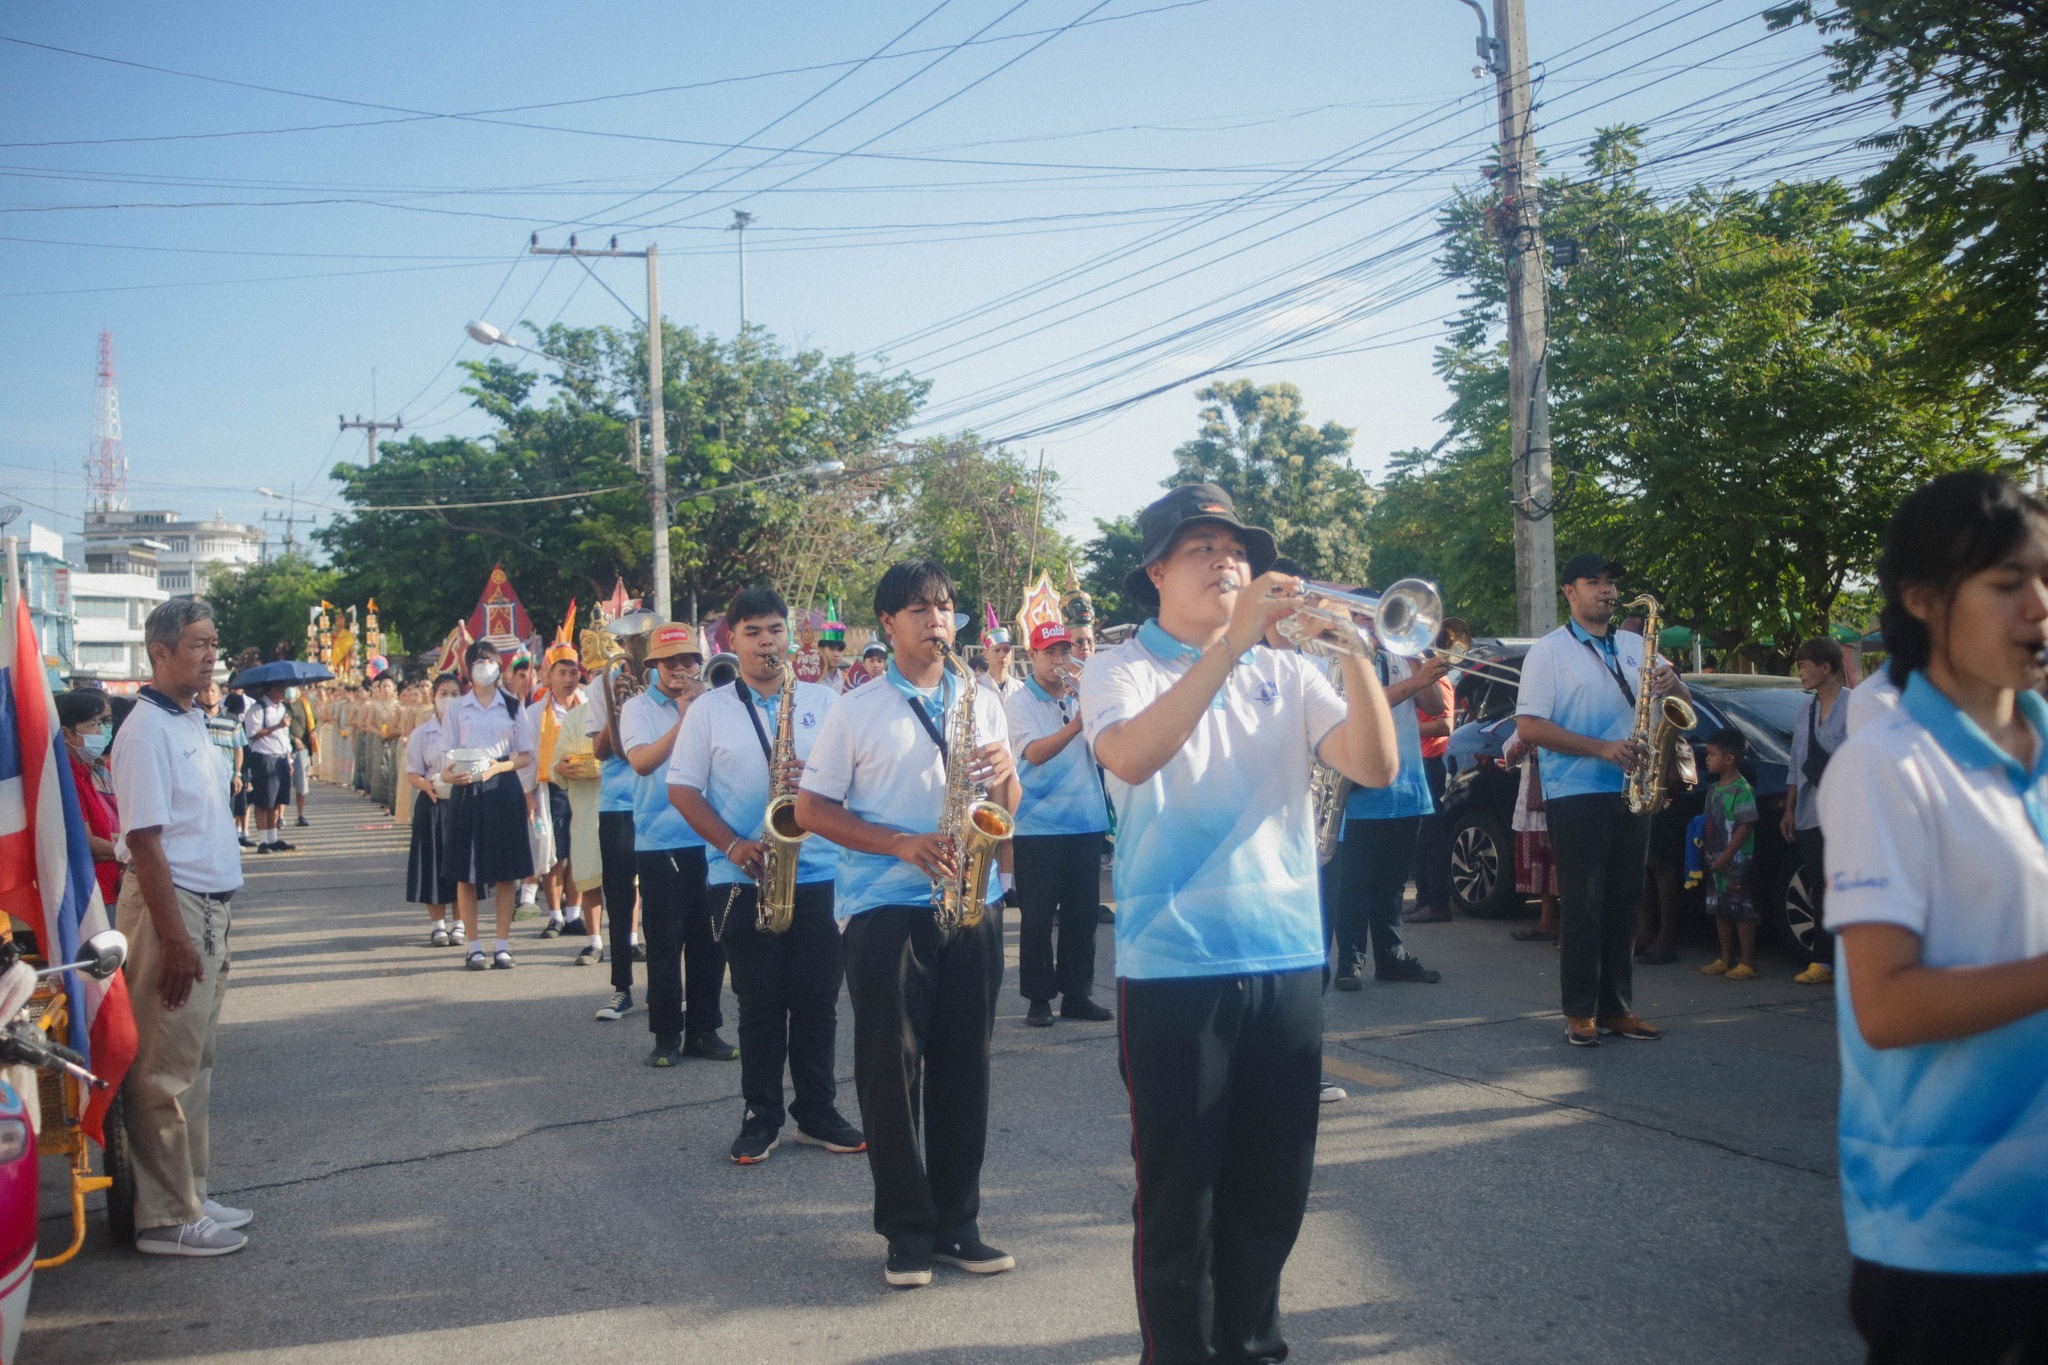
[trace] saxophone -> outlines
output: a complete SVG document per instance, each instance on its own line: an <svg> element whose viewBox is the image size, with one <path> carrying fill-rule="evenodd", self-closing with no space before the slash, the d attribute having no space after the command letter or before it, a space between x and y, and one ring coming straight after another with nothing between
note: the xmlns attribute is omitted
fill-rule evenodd
<svg viewBox="0 0 2048 1365"><path fill-rule="evenodd" d="M1634 722L1630 738L1642 751L1636 767L1627 775L1624 790L1630 812L1639 815L1661 811L1669 796L1667 784L1673 753L1681 735L1697 726L1697 712L1680 696L1653 697L1650 686L1656 666L1660 605L1654 597L1645 594L1624 605L1626 609L1642 608L1645 613L1643 660L1638 671Z"/></svg>
<svg viewBox="0 0 2048 1365"><path fill-rule="evenodd" d="M936 920L941 930L976 927L982 920L996 845L1012 837L1015 821L1010 812L991 800L969 774L976 740L975 703L977 683L948 644L940 645L942 661L960 679L960 697L947 736L946 789L938 832L951 840L958 870L949 878L933 879L932 900Z"/></svg>
<svg viewBox="0 0 2048 1365"><path fill-rule="evenodd" d="M797 872L802 842L811 835L796 822L797 791L787 774L794 757L794 695L796 680L793 669L786 660L782 666L783 685L779 708L776 737L769 759L770 793L765 819L765 841L767 848L757 899L757 928L764 933L781 934L791 926Z"/></svg>
<svg viewBox="0 0 2048 1365"><path fill-rule="evenodd" d="M1355 783L1318 760L1312 760L1311 793L1317 837L1318 863L1326 865L1335 857L1343 828L1345 807ZM1344 673L1340 667L1331 671L1331 681L1340 698L1345 696Z"/></svg>

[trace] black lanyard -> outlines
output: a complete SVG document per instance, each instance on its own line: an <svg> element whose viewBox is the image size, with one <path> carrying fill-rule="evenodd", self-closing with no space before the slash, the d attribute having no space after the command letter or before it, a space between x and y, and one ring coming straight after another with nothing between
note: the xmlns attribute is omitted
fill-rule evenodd
<svg viewBox="0 0 2048 1365"><path fill-rule="evenodd" d="M1633 710L1636 704L1636 699L1624 676L1618 661L1618 647L1611 653L1598 647L1588 638L1573 634L1592 653L1619 688L1629 708ZM1612 643L1611 634L1603 637Z"/></svg>
<svg viewBox="0 0 2048 1365"><path fill-rule="evenodd" d="M937 748L943 760L949 762L947 744L943 734L932 719L921 698L906 697L907 704ZM962 704L971 705L973 698L969 695L962 698Z"/></svg>
<svg viewBox="0 0 2048 1365"><path fill-rule="evenodd" d="M735 692L752 724L765 759L769 762L772 771L772 748L759 715L754 695L741 680L734 679ZM771 785L774 776L771 770Z"/></svg>

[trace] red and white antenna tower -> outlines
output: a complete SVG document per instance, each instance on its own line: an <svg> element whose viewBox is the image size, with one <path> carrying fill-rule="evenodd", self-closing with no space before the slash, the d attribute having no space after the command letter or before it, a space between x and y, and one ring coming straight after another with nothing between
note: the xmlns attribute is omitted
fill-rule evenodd
<svg viewBox="0 0 2048 1365"><path fill-rule="evenodd" d="M88 513L125 510L127 465L122 435L111 330L104 330L100 333L93 437L86 465L88 484Z"/></svg>

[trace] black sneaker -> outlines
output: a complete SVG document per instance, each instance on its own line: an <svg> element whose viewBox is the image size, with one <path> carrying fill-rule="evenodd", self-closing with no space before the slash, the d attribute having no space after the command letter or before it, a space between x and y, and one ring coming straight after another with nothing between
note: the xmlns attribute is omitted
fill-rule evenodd
<svg viewBox="0 0 2048 1365"><path fill-rule="evenodd" d="M1025 1021L1028 1026L1039 1028L1052 1027L1053 1021L1049 1001L1031 1001Z"/></svg>
<svg viewBox="0 0 2048 1365"><path fill-rule="evenodd" d="M269 845L270 851L279 853L296 851L296 846L278 838Z"/></svg>
<svg viewBox="0 0 2048 1365"><path fill-rule="evenodd" d="M237 840L239 846L246 849L251 849L261 847L246 835L238 835Z"/></svg>
<svg viewBox="0 0 2048 1365"><path fill-rule="evenodd" d="M1339 968L1332 983L1338 991L1355 992L1362 990L1362 982L1360 974L1355 967Z"/></svg>
<svg viewBox="0 0 2048 1365"><path fill-rule="evenodd" d="M1098 905L1096 918L1099 925L1115 925L1115 911L1105 905Z"/></svg>
<svg viewBox="0 0 2048 1365"><path fill-rule="evenodd" d="M765 1161L779 1144L779 1126L772 1126L758 1119L749 1111L738 1136L731 1146L730 1157L734 1164L755 1164Z"/></svg>
<svg viewBox="0 0 2048 1365"><path fill-rule="evenodd" d="M253 845L254 851L260 855L267 855L273 852L273 845L265 843L258 843Z"/></svg>
<svg viewBox="0 0 2048 1365"><path fill-rule="evenodd" d="M1376 967L1375 976L1379 982L1406 982L1426 984L1435 984L1441 980L1441 973L1432 969L1427 969L1417 958L1405 957L1385 966Z"/></svg>
<svg viewBox="0 0 2048 1365"><path fill-rule="evenodd" d="M1114 1019L1114 1012L1085 996L1077 998L1064 996L1060 1013L1062 1018L1093 1022L1107 1022Z"/></svg>
<svg viewBox="0 0 2048 1365"><path fill-rule="evenodd" d="M305 816L298 816L295 822L296 826L301 828L310 827L310 822Z"/></svg>
<svg viewBox="0 0 2048 1365"><path fill-rule="evenodd" d="M849 1154L861 1152L867 1148L863 1133L835 1111L826 1119L818 1122L797 1124L795 1140L799 1144L815 1146L832 1153Z"/></svg>
<svg viewBox="0 0 2048 1365"><path fill-rule="evenodd" d="M885 1281L889 1286L906 1288L927 1286L931 1283L933 1254L923 1239L892 1239L885 1267Z"/></svg>
<svg viewBox="0 0 2048 1365"><path fill-rule="evenodd" d="M689 1055L716 1061L732 1061L739 1057L739 1049L726 1041L716 1030L690 1035L685 1041L682 1050Z"/></svg>
<svg viewBox="0 0 2048 1365"><path fill-rule="evenodd" d="M583 918L580 914L575 917L566 919L562 926L562 931L565 936L581 937L586 935L590 932Z"/></svg>
<svg viewBox="0 0 2048 1365"><path fill-rule="evenodd" d="M619 990L613 996L610 1001L595 1012L594 1019L602 1021L615 1021L623 1018L635 1008L630 990Z"/></svg>
<svg viewBox="0 0 2048 1365"><path fill-rule="evenodd" d="M671 1068L679 1065L682 1059L682 1051L680 1039L657 1037L656 1043L645 1061L648 1066L658 1068Z"/></svg>
<svg viewBox="0 0 2048 1365"><path fill-rule="evenodd" d="M647 961L647 951L644 943L636 941L631 945L631 960L637 963L643 963Z"/></svg>
<svg viewBox="0 0 2048 1365"><path fill-rule="evenodd" d="M599 947L587 944L578 954L574 960L575 966L591 965L597 962L599 957Z"/></svg>
<svg viewBox="0 0 2048 1365"><path fill-rule="evenodd" d="M931 1255L933 1260L949 1264L974 1274L995 1274L1014 1269L1015 1257L983 1243L977 1236L959 1239L941 1240L934 1248Z"/></svg>

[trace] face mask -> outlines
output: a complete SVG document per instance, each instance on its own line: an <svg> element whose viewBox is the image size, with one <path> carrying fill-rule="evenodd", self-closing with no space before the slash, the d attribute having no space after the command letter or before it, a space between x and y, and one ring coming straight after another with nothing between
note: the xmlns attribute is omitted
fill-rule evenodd
<svg viewBox="0 0 2048 1365"><path fill-rule="evenodd" d="M449 696L443 696L436 699L434 704L437 714L444 719L450 714L456 699Z"/></svg>
<svg viewBox="0 0 2048 1365"><path fill-rule="evenodd" d="M285 692L285 697L287 701L296 701L299 696L299 690L295 687L288 687Z"/></svg>
<svg viewBox="0 0 2048 1365"><path fill-rule="evenodd" d="M111 736L102 730L97 732L88 733L83 736L83 746L88 754L96 758L103 756L110 745Z"/></svg>
<svg viewBox="0 0 2048 1365"><path fill-rule="evenodd" d="M497 682L501 672L499 664L495 661L479 660L471 668L470 675L473 682L480 686L491 686Z"/></svg>

